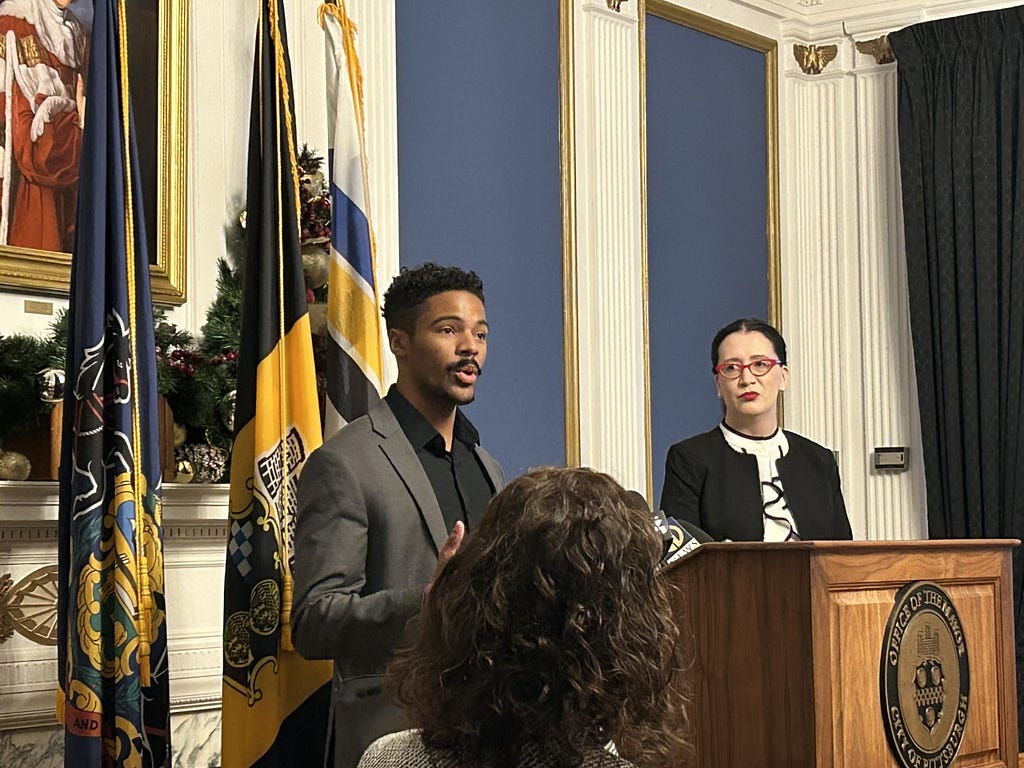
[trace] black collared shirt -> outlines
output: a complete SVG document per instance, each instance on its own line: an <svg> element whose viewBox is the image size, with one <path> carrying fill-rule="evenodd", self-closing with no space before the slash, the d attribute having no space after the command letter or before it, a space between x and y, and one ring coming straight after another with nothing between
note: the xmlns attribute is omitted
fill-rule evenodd
<svg viewBox="0 0 1024 768"><path fill-rule="evenodd" d="M481 518L494 492L494 488L474 449L479 443L478 431L460 410L456 410L451 452L446 450L444 439L427 420L393 385L385 398L404 433L416 452L434 491L448 531L454 527L456 521L462 520L469 529Z"/></svg>

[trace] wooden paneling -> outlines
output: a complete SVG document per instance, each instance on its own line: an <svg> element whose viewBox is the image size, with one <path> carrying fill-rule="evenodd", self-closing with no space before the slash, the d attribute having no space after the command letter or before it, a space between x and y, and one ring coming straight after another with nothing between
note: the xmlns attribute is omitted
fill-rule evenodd
<svg viewBox="0 0 1024 768"><path fill-rule="evenodd" d="M703 562L704 568L693 568L693 581L685 590L685 602L694 636L693 697L701 705L694 709L699 759L695 765L745 765L751 754L766 755L766 765L803 767L813 764L813 696L810 664L811 618L808 601L790 598L805 592L808 579L807 562L785 557L784 551L765 552L762 557L749 557L749 553L724 551ZM780 599L769 601L764 599L765 586L770 584ZM743 738L736 738L736 728L722 727L723 723L742 723ZM705 762L704 755L716 755L715 763Z"/></svg>

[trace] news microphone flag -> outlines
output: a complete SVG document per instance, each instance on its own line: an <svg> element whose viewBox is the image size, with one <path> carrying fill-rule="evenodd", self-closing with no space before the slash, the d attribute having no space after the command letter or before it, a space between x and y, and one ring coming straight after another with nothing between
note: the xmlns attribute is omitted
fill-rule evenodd
<svg viewBox="0 0 1024 768"><path fill-rule="evenodd" d="M67 383L63 412L58 523L57 714L64 727L64 764L81 768L99 768L116 765L158 768L170 764L169 698L161 518L161 489L153 319L141 188L130 103L125 0L96 0L93 6L88 105L82 141L78 210L72 259L66 357Z"/></svg>
<svg viewBox="0 0 1024 768"><path fill-rule="evenodd" d="M383 362L379 304L375 283L374 239L369 215L368 176L365 146L365 122L362 73L355 45L356 27L347 14L344 0L320 5L318 19L326 34L326 65L328 113L328 157L332 214L328 292L326 374L327 390L324 435L328 436L347 423L364 414L379 399L383 381Z"/></svg>
<svg viewBox="0 0 1024 768"><path fill-rule="evenodd" d="M689 555L701 546L701 539L688 528L673 517L662 517L657 524L658 529L667 539L668 545L659 567L665 567Z"/></svg>
<svg viewBox="0 0 1024 768"><path fill-rule="evenodd" d="M228 534L224 589L222 765L226 768L322 766L326 741L332 668L330 662L302 660L289 639L297 481L306 457L322 442L310 327L299 241L299 193L291 77L282 0L261 0L256 43L249 140L244 276L234 439L231 459Z"/></svg>

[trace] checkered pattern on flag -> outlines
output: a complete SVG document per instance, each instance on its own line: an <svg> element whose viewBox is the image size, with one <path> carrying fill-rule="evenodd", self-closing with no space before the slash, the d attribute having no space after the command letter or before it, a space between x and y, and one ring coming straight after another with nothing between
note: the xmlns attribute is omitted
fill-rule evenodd
<svg viewBox="0 0 1024 768"><path fill-rule="evenodd" d="M82 141L78 210L72 264L61 457L58 532L58 716L64 727L64 764L81 768L116 766L159 768L170 765L169 699L160 496L161 488L153 320L141 190L130 100L124 0L95 0L88 75L88 107Z"/></svg>
<svg viewBox="0 0 1024 768"><path fill-rule="evenodd" d="M298 181L291 80L282 0L260 0L251 112L248 169L245 260L234 440L230 472L229 534L225 568L222 755L223 768L322 765L327 733L331 663L305 661L293 649L290 636L294 523L297 479L308 454L322 443L312 347L299 242Z"/></svg>
<svg viewBox="0 0 1024 768"><path fill-rule="evenodd" d="M330 185L332 208L328 302L327 401L324 434L329 435L345 424L364 414L379 397L382 386L382 352L379 303L374 280L374 244L368 204L364 109L361 71L355 45L355 26L347 15L344 0L321 5L318 18L326 31Z"/></svg>

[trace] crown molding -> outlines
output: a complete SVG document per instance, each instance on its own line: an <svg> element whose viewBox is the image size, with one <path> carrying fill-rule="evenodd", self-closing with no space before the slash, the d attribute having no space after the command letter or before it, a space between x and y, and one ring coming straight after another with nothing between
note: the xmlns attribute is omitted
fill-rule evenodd
<svg viewBox="0 0 1024 768"><path fill-rule="evenodd" d="M1019 0L902 0L898 3L887 0L752 0L733 0L730 4L758 11L778 19L780 36L804 43L815 43L825 38L846 35L860 38L870 38L917 23L973 13L1019 6Z"/></svg>

